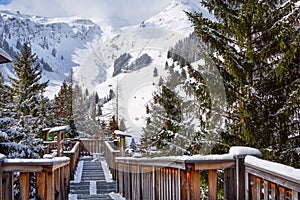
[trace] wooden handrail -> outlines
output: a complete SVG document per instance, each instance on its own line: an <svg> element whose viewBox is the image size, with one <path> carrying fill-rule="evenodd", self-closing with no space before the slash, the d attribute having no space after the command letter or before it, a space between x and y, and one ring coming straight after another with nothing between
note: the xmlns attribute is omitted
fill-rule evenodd
<svg viewBox="0 0 300 200"><path fill-rule="evenodd" d="M208 175L208 198L213 200L217 199L218 171L223 171L224 175L224 199L271 199L287 199L298 200L300 189L300 170L280 164L264 160L256 157L261 157L261 153L256 149L245 147L232 147L228 154L220 155L197 156L163 157L146 158L120 157L115 157L111 154L116 151L111 147L109 142L106 142L106 158L110 167L115 169L116 177L118 185L117 188L119 193L127 199L176 199L189 199L191 200L200 198L201 176L201 171L207 171Z"/></svg>
<svg viewBox="0 0 300 200"><path fill-rule="evenodd" d="M82 144L81 151L81 155L95 155L100 154L100 155L104 153L104 144L105 140L103 139L97 139L81 138L80 140Z"/></svg>
<svg viewBox="0 0 300 200"><path fill-rule="evenodd" d="M115 180L116 180L117 176L116 165L116 157L120 156L120 150L117 150L112 147L113 144L110 143L113 143L109 141L105 141L104 150L104 156L108 165L110 169L110 171L112 175L112 179Z"/></svg>
<svg viewBox="0 0 300 200"><path fill-rule="evenodd" d="M63 154L68 157L70 158L70 171L71 179L75 178L74 177L77 165L80 155L80 150L81 152L80 145L80 141L76 141L75 145L73 147L70 151L64 151Z"/></svg>
<svg viewBox="0 0 300 200"><path fill-rule="evenodd" d="M208 180L209 184L208 186L210 199L217 199L217 170L220 169L233 168L235 165L235 160L232 155L226 154L222 155L196 156L168 157L146 158L118 157L116 158L118 183L118 191L127 199L188 199L200 199L200 179L201 177L200 170L208 170Z"/></svg>
<svg viewBox="0 0 300 200"><path fill-rule="evenodd" d="M22 200L29 200L29 173L33 172L36 178L37 188L37 194L38 198L43 199L57 199L61 200L68 199L69 184L70 176L70 168L69 170L70 159L66 157L58 157L51 159L7 159L0 155L0 167L1 171L0 176L1 177L0 186L1 190L6 191L1 193L0 199L4 200L9 199L14 199L14 185L13 181L14 177L14 172L20 173L20 180L21 196Z"/></svg>
<svg viewBox="0 0 300 200"><path fill-rule="evenodd" d="M246 193L245 195L247 200L250 199L269 199L269 195L274 199L280 199L280 200L288 198L288 199L297 200L299 199L300 185L300 169L296 169L292 167L281 164L268 161L264 160L251 156L246 156L245 161L245 172L246 174L245 179Z"/></svg>

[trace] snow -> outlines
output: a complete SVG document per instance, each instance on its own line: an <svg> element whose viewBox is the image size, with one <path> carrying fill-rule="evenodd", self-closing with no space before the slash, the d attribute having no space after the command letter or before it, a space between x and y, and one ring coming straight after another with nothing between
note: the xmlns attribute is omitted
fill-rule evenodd
<svg viewBox="0 0 300 200"><path fill-rule="evenodd" d="M106 182L113 182L111 173L110 173L108 165L106 161L101 161L101 165L104 173Z"/></svg>
<svg viewBox="0 0 300 200"><path fill-rule="evenodd" d="M6 159L5 162L6 165L12 165L21 164L25 166L26 165L52 165L58 163L69 162L70 160L70 158L66 157L56 157L52 159L24 159L20 158L10 159Z"/></svg>
<svg viewBox="0 0 300 200"><path fill-rule="evenodd" d="M96 181L90 181L90 186L89 190L90 188L89 192L90 190L90 195L94 195L98 193L97 192Z"/></svg>
<svg viewBox="0 0 300 200"><path fill-rule="evenodd" d="M6 157L5 155L1 154L0 155L0 161L4 160Z"/></svg>
<svg viewBox="0 0 300 200"><path fill-rule="evenodd" d="M269 161L260 159L256 157L252 156L246 156L245 160L245 164L246 166L250 166L258 169L262 171L270 173L270 174L285 178L285 179L292 180L296 181L299 185L300 183L300 169L298 169L285 165L282 164Z"/></svg>
<svg viewBox="0 0 300 200"><path fill-rule="evenodd" d="M262 155L260 151L258 149L250 147L240 146L234 146L230 148L229 153L231 155L234 157L236 157L248 155L253 155L258 157L262 157Z"/></svg>
<svg viewBox="0 0 300 200"><path fill-rule="evenodd" d="M68 125L64 126L60 126L54 127L49 130L49 133L56 132L64 131L70 129L70 126Z"/></svg>
<svg viewBox="0 0 300 200"><path fill-rule="evenodd" d="M127 200L120 195L120 194L112 192L112 193L109 194L112 199L117 200Z"/></svg>
<svg viewBox="0 0 300 200"><path fill-rule="evenodd" d="M70 181L76 183L80 183L81 181L83 167L84 161L82 160L80 160L77 165L77 166L74 176L74 180Z"/></svg>

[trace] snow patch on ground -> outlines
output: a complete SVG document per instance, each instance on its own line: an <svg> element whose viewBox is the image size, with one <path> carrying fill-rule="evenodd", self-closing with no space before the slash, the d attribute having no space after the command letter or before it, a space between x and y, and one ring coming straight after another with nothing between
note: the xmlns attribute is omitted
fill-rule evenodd
<svg viewBox="0 0 300 200"><path fill-rule="evenodd" d="M101 161L101 165L105 176L106 182L113 182L111 173L110 172L106 161Z"/></svg>
<svg viewBox="0 0 300 200"><path fill-rule="evenodd" d="M74 176L74 180L70 181L75 183L79 183L81 182L82 172L84 161L82 161L82 160L78 162L77 168Z"/></svg>

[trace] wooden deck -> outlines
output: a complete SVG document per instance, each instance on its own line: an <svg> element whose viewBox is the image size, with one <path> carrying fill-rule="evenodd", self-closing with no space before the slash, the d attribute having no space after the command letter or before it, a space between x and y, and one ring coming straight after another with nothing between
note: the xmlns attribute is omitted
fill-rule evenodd
<svg viewBox="0 0 300 200"><path fill-rule="evenodd" d="M21 199L29 200L29 174L35 176L37 187L36 195L41 199L55 200L108 199L121 198L118 194L129 200L149 199L154 200L185 199L190 200L199 199L205 192L210 200L219 199L218 194L221 178L222 180L224 199L256 199L273 200L277 199L284 200L300 200L300 170L287 166L261 159L258 152L249 151L245 146L241 154L237 154L233 151L223 155L215 155L178 158L178 157L139 158L127 157L120 157L121 153L116 143L102 140L79 139L68 142L70 151L63 151L64 157L56 157L56 153L48 154L42 159L8 159L0 153L0 200L14 199L14 176L20 174ZM106 163L109 167L113 181L108 178L109 173L103 171L108 170ZM204 171L207 175L202 176Z"/></svg>

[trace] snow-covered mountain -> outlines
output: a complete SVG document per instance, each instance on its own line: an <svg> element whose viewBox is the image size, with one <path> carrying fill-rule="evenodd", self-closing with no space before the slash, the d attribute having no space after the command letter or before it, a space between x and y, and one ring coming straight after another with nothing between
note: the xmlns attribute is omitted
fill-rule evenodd
<svg viewBox="0 0 300 200"><path fill-rule="evenodd" d="M50 80L50 87L58 88L61 83L70 73L73 66L78 65L73 62L72 58L76 49L84 49L87 42L91 42L96 38L101 36L102 31L100 26L87 19L69 18L50 18L35 16L25 15L18 12L4 11L0 11L0 46L10 54L13 59L18 54L19 54L24 42L30 43L32 49L32 53L36 53L39 61L43 68L43 80ZM5 74L11 75L10 63L0 70Z"/></svg>
<svg viewBox="0 0 300 200"><path fill-rule="evenodd" d="M200 5L197 0L173 0L164 10L134 26L125 26L124 19L115 16L110 22L111 24L104 23L101 19L97 20L98 24L88 19L81 19L74 17L70 18L53 18L27 15L16 12L4 10L0 12L0 46L5 50L13 57L20 52L23 43L28 41L31 45L33 53L37 54L40 62L43 67L43 80L50 80L50 84L48 88L48 94L50 97L57 92L62 81L66 79L75 66L75 79L81 85L90 89L95 88L101 83L109 79L113 72L113 62L123 53L131 53L132 57L131 63L141 55L148 52L151 57L159 59L153 63L161 62L161 55L165 56L165 52L179 40L185 37L192 32L192 27L184 11L197 11L206 12ZM8 64L0 69L5 74L11 74L11 70Z"/></svg>

